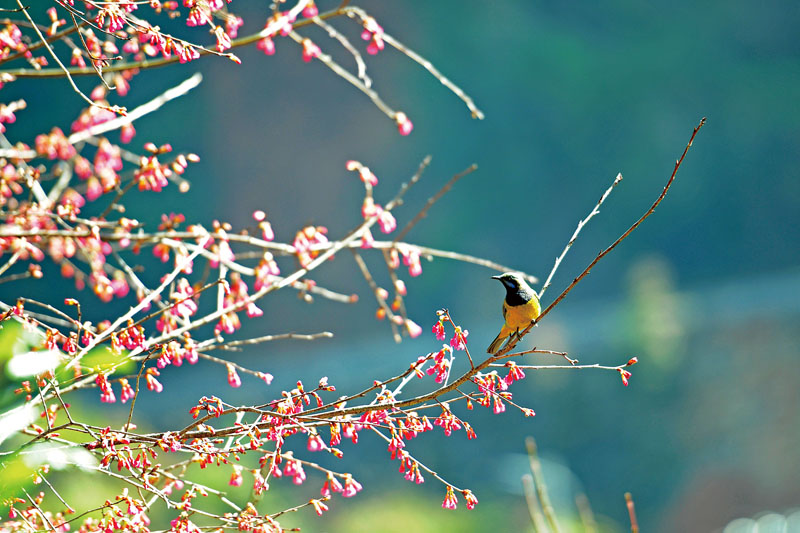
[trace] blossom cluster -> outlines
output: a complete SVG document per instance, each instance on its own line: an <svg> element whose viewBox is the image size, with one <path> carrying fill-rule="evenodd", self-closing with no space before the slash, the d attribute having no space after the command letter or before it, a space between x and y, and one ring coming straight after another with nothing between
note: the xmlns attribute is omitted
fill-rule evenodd
<svg viewBox="0 0 800 533"><path fill-rule="evenodd" d="M185 378L188 364L217 364L229 387L242 387L251 376L270 387L273 374L225 359L224 353L279 338L331 336L288 333L241 339L242 322L263 316L269 294L284 289L296 291L305 302L318 297L345 303L357 303L357 296L319 285L312 272L347 249L377 300L376 319L386 319L396 339L421 337L423 330L406 312L407 279L422 275L422 261L442 252L401 240L420 215L399 232L394 212L407 186L386 203L377 193L378 176L365 164L349 159L344 168L357 174L365 190L356 227L342 237L315 223L292 229L282 242L263 209L253 212L254 227L238 228L217 219L206 227L170 210L155 221L133 218L138 199L153 201L168 188L189 191L188 168L200 158L164 142L138 142L133 120L168 101L167 94L129 113L109 100L127 95L140 68L172 61L189 62L207 53L239 60L228 50L250 41L270 56L277 40L287 37L299 44L304 62L319 61L338 73L339 66L312 41L296 31L311 22L325 28L361 62L360 52L323 20L344 15L357 21L367 54L376 55L388 44L402 50L375 19L347 3L323 15L312 0L300 0L291 7L279 0L260 33L236 41L243 22L223 0L155 0L148 2L84 0L83 11L68 2L49 8L44 24L4 21L0 27L0 64L20 60L36 71L48 66L47 52L69 74L46 41L69 45L71 72L92 67L102 83L84 97L89 105L72 120L68 133L57 125L37 136L32 144L19 142L1 150L0 163L0 283L58 275L73 280L77 289L90 288L95 297L52 302L22 297L0 309L0 325L20 324L22 333L9 366L18 369L17 405L1 417L16 445L34 450L41 445L89 455L74 463L120 484L120 490L96 507L82 509L77 517L49 480L49 464L37 466L26 481L42 488L41 493L1 501L9 513L0 530L14 533L33 530L150 532L152 504L161 499L170 514L170 532L200 533L197 516L218 520L218 527L265 533L282 530L278 517L306 506L320 516L340 497L351 498L365 489L352 472L340 472L335 465L352 446L378 441L405 479L417 485L433 479L446 489L442 508L456 509L460 495L470 510L479 502L471 490L459 488L416 457L412 449L429 432L478 438L467 417L476 404L501 415L510 406L531 417L534 410L516 404L509 387L526 377L524 364L496 359L472 360L469 331L453 321L448 310L440 310L432 329L438 349L416 358L400 376L374 381L360 392L340 397L325 377L314 387L299 381L265 400L257 393L251 405L235 405L206 390L188 411L174 413L170 430L138 429L137 397L160 393L178 381L184 395L198 385ZM251 501L239 508L224 492L230 487L245 487L259 497L275 484L313 486L308 503L268 513ZM384 104L363 72L342 76L365 92L405 136L414 128L407 115ZM215 42L205 47L171 35L152 22L156 15L208 31ZM104 409L102 422L84 420L68 401L87 388L98 405L127 404L121 411ZM0 105L0 134L10 129L27 104L23 100ZM452 90L480 117L470 98L417 55L405 52ZM361 254L379 255L386 267L385 281L375 280ZM204 484L197 472L222 468L228 486ZM229 508L220 515L203 501L211 495ZM410 398L404 389L411 382L420 383L427 393ZM616 369L627 387L634 358ZM119 303L117 315L96 301ZM15 80L11 74L0 71L0 86ZM377 240L372 227L393 240Z"/></svg>

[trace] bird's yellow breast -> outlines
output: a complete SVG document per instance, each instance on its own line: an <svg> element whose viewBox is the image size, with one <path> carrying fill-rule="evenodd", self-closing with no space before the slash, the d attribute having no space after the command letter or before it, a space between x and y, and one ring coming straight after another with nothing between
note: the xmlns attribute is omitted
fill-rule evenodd
<svg viewBox="0 0 800 533"><path fill-rule="evenodd" d="M503 304L505 321L506 326L513 330L522 329L528 326L532 320L537 319L541 311L540 304L537 298L534 297L528 302L522 305L516 306L510 306L506 303Z"/></svg>

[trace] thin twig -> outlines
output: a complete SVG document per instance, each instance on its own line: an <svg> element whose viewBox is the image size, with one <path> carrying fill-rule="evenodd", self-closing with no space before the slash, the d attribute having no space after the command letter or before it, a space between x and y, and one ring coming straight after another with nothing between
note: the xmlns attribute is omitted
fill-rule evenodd
<svg viewBox="0 0 800 533"><path fill-rule="evenodd" d="M392 330L394 340L398 343L402 342L402 338L399 332L398 327L394 320L394 314L390 306L386 303L386 299L381 294L381 289L374 280L365 262L359 253L351 249L355 261L362 275L370 287L380 308L384 311L386 320L388 320Z"/></svg>
<svg viewBox="0 0 800 533"><path fill-rule="evenodd" d="M551 503L547 489L541 469L541 465L538 456L535 439L530 436L525 439L526 449L528 454L531 472L533 477L538 498L542 506L542 510L550 528L556 533L560 531L555 512Z"/></svg>
<svg viewBox="0 0 800 533"><path fill-rule="evenodd" d="M0 71L0 74L7 73L19 78L41 78L64 77L65 75L80 76L96 75L95 69L88 67L74 67L65 69L54 68L34 70L25 68L12 70ZM178 54L173 54L168 57L164 57L157 59L145 59L141 61L132 61L110 65L102 69L106 73L110 73L136 69L149 69L156 68L179 62L181 58ZM260 32L232 40L230 50L254 43L263 38L261 30ZM318 15L323 20L346 14L343 9L338 8ZM293 28L300 28L314 23L311 19L303 19L293 23ZM199 54L203 56L212 54L218 55L213 51L203 48L197 48Z"/></svg>
<svg viewBox="0 0 800 533"><path fill-rule="evenodd" d="M32 27L52 57L56 62L61 70L66 76L70 84L75 92L90 105L112 110L116 112L116 110L96 103L83 93L76 85L68 69L63 64L35 23L28 12L27 8L22 4L21 0L16 0L16 1L24 15L33 26Z"/></svg>
<svg viewBox="0 0 800 533"><path fill-rule="evenodd" d="M107 83L101 69L104 64L108 62L108 60L96 57L90 52L88 44L82 33L78 30L78 34L87 56L90 60L91 65L95 70L100 81L107 90L112 90L116 89L116 86L112 87ZM78 21L76 15L72 10L68 10L70 16L76 29L78 28ZM82 24L90 24L85 19Z"/></svg>
<svg viewBox="0 0 800 533"><path fill-rule="evenodd" d="M59 177L56 183L49 191L48 196L49 204L52 205L60 198L64 190L69 184L73 176L73 167L65 161L59 161L54 166L60 173Z"/></svg>
<svg viewBox="0 0 800 533"><path fill-rule="evenodd" d="M1 65L19 58L26 56L27 54L45 46L44 42L39 41L26 47L24 50L8 56L0 60L0 65ZM65 29L52 35L47 38L47 42L51 43L61 39L75 32L80 28L73 27L65 28ZM21 11L18 7L15 11ZM86 23L81 23L82 27Z"/></svg>
<svg viewBox="0 0 800 533"><path fill-rule="evenodd" d="M361 54L344 35L339 32L334 27L327 23L318 16L314 16L312 20L316 24L327 31L330 37L335 39L353 56L357 66L358 77L367 88L371 88L372 81L366 73L366 64Z"/></svg>
<svg viewBox="0 0 800 533"><path fill-rule="evenodd" d="M122 427L125 431L129 431L132 427L130 426L135 406L140 390L140 384L141 378L145 370L147 360L151 357L149 353L147 355L141 362L140 368L136 378L134 394L131 400L131 406L130 406L126 424Z"/></svg>
<svg viewBox="0 0 800 533"><path fill-rule="evenodd" d="M20 248L11 256L7 262L0 266L0 276L16 263L24 251L24 248Z"/></svg>
<svg viewBox="0 0 800 533"><path fill-rule="evenodd" d="M569 250L577 238L582 228L596 215L600 213L599 209L602 204L611 193L614 188L622 181L622 174L619 172L612 184L601 197L593 209L586 218L580 221L576 229L560 256L556 258L555 263L544 284L538 294L538 298L541 299L544 293L550 285L554 275Z"/></svg>
<svg viewBox="0 0 800 533"><path fill-rule="evenodd" d="M175 278L183 270L183 265L179 265L164 277L161 285L148 295L143 298L137 305L115 320L114 323L101 333L95 336L89 344L77 353L75 357L67 364L66 369L71 368L78 364L83 357L90 351L118 328L122 324L142 310L146 308L155 297L161 294L164 290ZM207 234L201 242L201 246L205 245L211 237ZM199 254L196 250L186 260L191 261Z"/></svg>
<svg viewBox="0 0 800 533"><path fill-rule="evenodd" d="M643 222L652 214L665 197L673 183L677 173L696 135L706 122L706 118L704 116L694 129L689 141L680 157L676 162L671 175L661 193L647 211L629 228L608 247L599 253L595 258L562 292L548 307L543 310L539 317L523 330L496 354L502 355L511 351L518 342L545 316L566 297L579 282L587 276L594 266L624 240Z"/></svg>
<svg viewBox="0 0 800 533"><path fill-rule="evenodd" d="M523 474L522 479L523 487L527 506L533 527L535 533L549 533L549 529L542 513L540 504L535 492L533 477L529 474Z"/></svg>
<svg viewBox="0 0 800 533"><path fill-rule="evenodd" d="M407 223L405 227L395 237L392 242L396 244L397 242L402 240L409 231L422 219L427 216L427 211L443 196L462 178L477 170L478 166L474 163L467 168L459 173L455 174L436 194L431 197L413 219Z"/></svg>
<svg viewBox="0 0 800 533"><path fill-rule="evenodd" d="M368 86L360 79L348 71L333 60L330 55L321 52L315 57L336 74L350 83L370 98L370 99L377 108L391 119L395 118L397 112L384 102L375 90ZM288 36L297 43L302 45L304 38L294 31L290 31Z"/></svg>
<svg viewBox="0 0 800 533"><path fill-rule="evenodd" d="M53 313L57 314L65 320L69 322L72 328L81 328L81 323L62 311L51 305L40 301L25 297L20 297L18 300L23 302L27 304L30 304L42 307L48 310Z"/></svg>
<svg viewBox="0 0 800 533"><path fill-rule="evenodd" d="M371 244L373 249L390 249L401 246L418 251L423 256L443 258L477 265L499 272L520 270L492 261L471 255L404 242L384 241L375 241ZM128 239L143 245L162 243L172 246L182 245L192 249L198 249L196 244L181 242L175 239L195 239L197 235L190 232L132 233L127 232L103 233L100 238L105 241L118 241ZM90 229L57 230L31 228L25 229L12 226L0 226L0 238L17 237L68 237L79 238L93 236ZM266 241L249 235L229 234L227 237L230 241L244 243L270 251L277 255L296 255L297 251L291 244ZM315 252L328 250L333 247L340 248L341 242L333 241L310 246L309 251ZM229 268L246 275L253 275L253 269L230 262L225 262ZM340 295L330 298L342 302L352 301L352 295ZM361 241L349 241L342 248L361 248ZM525 273L524 278L530 283L537 283L539 278ZM212 252L200 250L201 255L210 256ZM317 293L314 287L311 292Z"/></svg>
<svg viewBox="0 0 800 533"><path fill-rule="evenodd" d="M55 533L57 533L56 529L48 517L32 497L28 493L23 487L22 491L28 499L32 506L36 509L38 513L41 517L43 522L49 527L49 529Z"/></svg>
<svg viewBox="0 0 800 533"><path fill-rule="evenodd" d="M631 365L626 364L619 365L617 366L611 366L596 364L572 365L531 365L517 364L518 368L529 370L549 370L560 369L564 370L568 369L581 370L588 369L611 370L618 371ZM505 367L505 364L493 363L487 366L490 367Z"/></svg>
<svg viewBox="0 0 800 533"><path fill-rule="evenodd" d="M466 104L471 113L472 118L483 120L485 114L475 105L473 100L461 89L450 80L443 75L433 64L389 35L384 32L380 35L383 40L420 65L425 69ZM356 15L363 23L368 16L361 8L352 7L347 9L347 15L352 18Z"/></svg>
<svg viewBox="0 0 800 533"><path fill-rule="evenodd" d="M548 350L539 349L535 347L532 349L526 350L519 352L508 353L496 358L497 359L503 359L507 358L516 357L533 353L547 354L558 355L564 358L571 365L575 365L579 362L577 359L573 359L569 357L567 352Z"/></svg>
<svg viewBox="0 0 800 533"><path fill-rule="evenodd" d="M157 97L127 113L127 114L93 126L84 130L72 134L66 139L72 144L74 144L87 139L122 127L135 121L144 116L157 110L166 103L179 97L184 95L199 85L202 81L202 74L198 72L176 86L167 90Z"/></svg>
<svg viewBox="0 0 800 533"><path fill-rule="evenodd" d="M70 513L74 513L74 510L64 499L47 479L44 475L40 474L40 478L45 482L55 495L68 511Z"/></svg>
<svg viewBox="0 0 800 533"><path fill-rule="evenodd" d="M417 170L408 182L404 182L395 196L390 202L386 204L386 209L391 210L395 207L403 204L403 198L410 188L414 186L421 178L424 172L430 164L432 159L432 155L426 155L419 165Z"/></svg>
<svg viewBox="0 0 800 533"><path fill-rule="evenodd" d="M626 505L630 520L631 526L631 533L639 533L639 527L635 511L634 502L632 496L630 492L626 492L624 496L625 496Z"/></svg>
<svg viewBox="0 0 800 533"><path fill-rule="evenodd" d="M21 273L13 274L0 278L0 284L8 283L32 277L31 271L27 271Z"/></svg>
<svg viewBox="0 0 800 533"><path fill-rule="evenodd" d="M299 340L316 340L322 338L331 338L334 336L332 332L324 331L319 333L309 334L304 334L290 333L269 335L241 340L228 341L224 343L211 345L203 349L208 350L212 350L219 349L223 350L238 346L251 345L278 340L288 339Z"/></svg>

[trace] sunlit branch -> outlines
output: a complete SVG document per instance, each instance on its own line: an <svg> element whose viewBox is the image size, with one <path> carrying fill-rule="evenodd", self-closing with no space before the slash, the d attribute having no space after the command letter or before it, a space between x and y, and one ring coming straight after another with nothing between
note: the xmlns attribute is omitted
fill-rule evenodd
<svg viewBox="0 0 800 533"><path fill-rule="evenodd" d="M609 246L598 254L595 258L561 293L548 307L544 309L537 320L529 325L500 350L497 355L502 355L511 351L521 338L525 335L545 316L566 297L579 282L587 276L594 266L632 233L643 222L652 214L665 197L673 183L678 171L698 132L706 122L707 118L703 117L697 127L695 127L689 141L680 157L676 162L672 173L662 191L648 210L630 227Z"/></svg>
<svg viewBox="0 0 800 533"><path fill-rule="evenodd" d="M599 209L602 204L611 193L614 188L622 181L622 175L620 172L616 177L612 184L601 197L593 209L586 218L580 221L575 231L569 241L560 255L556 258L555 263L544 284L538 293L538 297L541 299L544 293L550 285L554 275L567 253L577 238L582 228L596 215L600 213Z"/></svg>

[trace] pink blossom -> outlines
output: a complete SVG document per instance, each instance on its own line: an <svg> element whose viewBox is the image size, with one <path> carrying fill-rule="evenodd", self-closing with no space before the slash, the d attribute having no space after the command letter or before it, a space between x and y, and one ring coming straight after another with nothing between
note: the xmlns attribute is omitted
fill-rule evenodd
<svg viewBox="0 0 800 533"><path fill-rule="evenodd" d="M323 512L328 510L329 509L327 505L321 500L316 499L312 499L311 502L317 514L320 516L324 513Z"/></svg>
<svg viewBox="0 0 800 533"><path fill-rule="evenodd" d="M361 249L367 249L372 248L374 244L374 238L369 228L365 228L362 233L361 238Z"/></svg>
<svg viewBox="0 0 800 533"><path fill-rule="evenodd" d="M296 485L300 485L305 481L306 477L302 464L300 461L294 459L290 459L286 461L286 465L283 471L284 475L292 477L293 483Z"/></svg>
<svg viewBox="0 0 800 533"><path fill-rule="evenodd" d="M352 171L357 170L359 173L360 179L364 182L368 189L377 185L378 184L378 180L375 174L366 166L355 160L350 160L346 162L346 169Z"/></svg>
<svg viewBox="0 0 800 533"><path fill-rule="evenodd" d="M186 333L186 339L184 345L184 350L183 355L184 359L190 364L194 364L198 362L199 357L196 344Z"/></svg>
<svg viewBox="0 0 800 533"><path fill-rule="evenodd" d="M123 125L120 131L120 139L122 143L128 143L132 140L136 133L135 129L132 123L127 124Z"/></svg>
<svg viewBox="0 0 800 533"><path fill-rule="evenodd" d="M378 213L378 222L380 226L382 232L386 234L390 233L396 229L397 225L395 217L391 213L390 211L381 209Z"/></svg>
<svg viewBox="0 0 800 533"><path fill-rule="evenodd" d="M362 216L366 219L376 215L380 206L377 206L371 196L366 196L362 204Z"/></svg>
<svg viewBox="0 0 800 533"><path fill-rule="evenodd" d="M229 483L230 486L241 486L243 482L242 470L242 466L238 465L233 465L233 471L230 478Z"/></svg>
<svg viewBox="0 0 800 533"><path fill-rule="evenodd" d="M242 26L244 22L241 17L230 14L228 14L225 20L226 27L226 31L230 37L235 39L238 34L238 29Z"/></svg>
<svg viewBox="0 0 800 533"><path fill-rule="evenodd" d="M318 15L319 11L313 0L310 0L306 5L302 13L304 17L308 18L312 18Z"/></svg>
<svg viewBox="0 0 800 533"><path fill-rule="evenodd" d="M122 388L121 393L120 399L123 404L134 397L135 393L133 389L130 385L127 379L123 378L119 379Z"/></svg>
<svg viewBox="0 0 800 533"><path fill-rule="evenodd" d="M471 491L467 489L462 491L462 496L465 498L466 502L467 509L470 510L474 509L478 502L478 500L475 496Z"/></svg>
<svg viewBox="0 0 800 533"><path fill-rule="evenodd" d="M147 371L146 378L147 388L152 391L159 393L163 391L163 385L155 378L154 374L158 375L157 371L150 367Z"/></svg>
<svg viewBox="0 0 800 533"><path fill-rule="evenodd" d="M319 57L321 51L319 47L309 39L305 38L302 42L303 51L302 52L302 57L305 62L310 62L314 58Z"/></svg>
<svg viewBox="0 0 800 533"><path fill-rule="evenodd" d="M368 54L373 55L384 49L385 44L383 38L384 29L378 24L374 18L370 17L366 17L363 22L363 29L361 36L363 40L369 41L367 48Z"/></svg>
<svg viewBox="0 0 800 533"><path fill-rule="evenodd" d="M76 345L77 338L77 334L73 333L73 334L65 338L63 345L63 351L70 355L74 355L77 350L77 343Z"/></svg>
<svg viewBox="0 0 800 533"><path fill-rule="evenodd" d="M357 495L355 494L363 489L362 485L354 479L351 475L347 474L345 480L344 488L342 492L342 497L351 497Z"/></svg>
<svg viewBox="0 0 800 533"><path fill-rule="evenodd" d="M433 424L442 427L445 436L450 436L452 432L461 429L461 421L453 414L448 405L444 404L442 407L442 414L434 420Z"/></svg>
<svg viewBox="0 0 800 533"><path fill-rule="evenodd" d="M446 496L441 506L446 509L455 510L457 507L457 499L452 486L447 485L447 489Z"/></svg>
<svg viewBox="0 0 800 533"><path fill-rule="evenodd" d="M422 272L419 252L415 249L409 248L404 248L401 252L404 264L409 267L409 274L413 277L419 276Z"/></svg>
<svg viewBox="0 0 800 533"><path fill-rule="evenodd" d="M218 26L214 28L214 33L217 40L216 48L218 52L223 52L231 47L231 38L222 26Z"/></svg>
<svg viewBox="0 0 800 533"><path fill-rule="evenodd" d="M108 403L113 403L117 401L110 383L107 379L105 374L99 373L95 379L95 383L97 384L101 391L101 402Z"/></svg>
<svg viewBox="0 0 800 533"><path fill-rule="evenodd" d="M422 334L422 328L417 324L413 321L407 318L405 324L409 334L411 338L415 338Z"/></svg>
<svg viewBox="0 0 800 533"><path fill-rule="evenodd" d="M266 221L259 222L259 227L262 232L262 238L267 241L272 241L274 238L274 233L270 222Z"/></svg>
<svg viewBox="0 0 800 533"><path fill-rule="evenodd" d="M258 317L263 315L263 310L257 306L254 302L250 302L246 308L246 315L250 318Z"/></svg>
<svg viewBox="0 0 800 533"><path fill-rule="evenodd" d="M404 281L398 278L399 279L396 279L394 284L395 286L395 290L399 295L404 296L407 294L407 289L405 284Z"/></svg>
<svg viewBox="0 0 800 533"><path fill-rule="evenodd" d="M502 401L502 397L497 393L494 397L494 405L493 410L494 414L499 414L505 411L506 409L505 403Z"/></svg>
<svg viewBox="0 0 800 533"><path fill-rule="evenodd" d="M432 330L435 335L436 339L441 341L445 340L446 336L445 331L444 324L443 320L439 320L433 326Z"/></svg>
<svg viewBox="0 0 800 533"><path fill-rule="evenodd" d="M270 37L264 37L258 41L256 45L257 49L261 50L267 55L275 55L275 45L273 41Z"/></svg>
<svg viewBox="0 0 800 533"><path fill-rule="evenodd" d="M515 381L521 380L525 377L525 373L522 370L516 363L512 361L508 361L505 366L509 367L509 372L505 379L505 384L510 385Z"/></svg>
<svg viewBox="0 0 800 533"><path fill-rule="evenodd" d="M451 366L451 360L449 357L452 353L452 348L444 344L443 347L434 357L434 364L426 370L427 374L430 375L436 374L434 379L436 383L443 383L448 378Z"/></svg>
<svg viewBox="0 0 800 533"><path fill-rule="evenodd" d="M87 183L86 197L89 201L93 201L100 197L104 193L104 189L99 180L96 177L92 176L88 178Z"/></svg>
<svg viewBox="0 0 800 533"><path fill-rule="evenodd" d="M228 376L228 382L231 387L237 388L241 386L241 380L235 368L231 363L226 364Z"/></svg>
<svg viewBox="0 0 800 533"><path fill-rule="evenodd" d="M320 451L325 449L325 444L321 437L317 434L310 434L307 444L307 449L313 452Z"/></svg>
<svg viewBox="0 0 800 533"><path fill-rule="evenodd" d="M323 497L330 497L332 492L342 492L343 488L341 484L336 477L329 473L328 477L323 486L320 492Z"/></svg>
<svg viewBox="0 0 800 533"><path fill-rule="evenodd" d="M454 334L450 342L450 346L456 350L466 350L466 340L469 333L468 330L462 330L460 326L456 326Z"/></svg>
<svg viewBox="0 0 800 533"><path fill-rule="evenodd" d="M410 134L413 129L413 124L406 114L402 112L396 112L395 117L394 117L399 131L401 135L406 136Z"/></svg>

